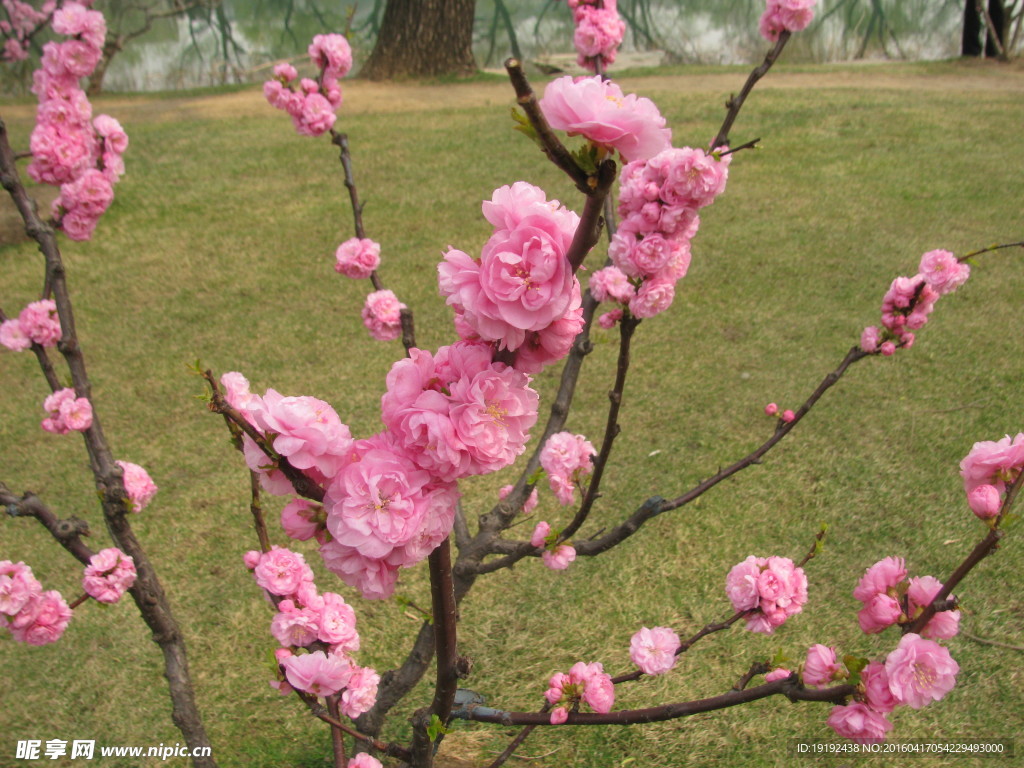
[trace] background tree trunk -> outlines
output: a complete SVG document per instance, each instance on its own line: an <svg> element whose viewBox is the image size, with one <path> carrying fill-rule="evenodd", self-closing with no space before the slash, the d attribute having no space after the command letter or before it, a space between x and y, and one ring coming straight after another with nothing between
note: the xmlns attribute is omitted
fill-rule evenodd
<svg viewBox="0 0 1024 768"><path fill-rule="evenodd" d="M472 50L472 33L476 0L387 0L377 41L370 56L361 70L361 74L368 79L377 80L412 77L473 74L477 69Z"/></svg>
<svg viewBox="0 0 1024 768"><path fill-rule="evenodd" d="M982 16L978 13L975 0L965 0L961 55L974 57L982 55L983 49L980 39L982 31L986 26ZM1003 0L988 0L988 11L994 25L999 32L1001 42L1005 47L1006 27ZM986 32L984 51L985 57L998 57L998 51L992 36Z"/></svg>

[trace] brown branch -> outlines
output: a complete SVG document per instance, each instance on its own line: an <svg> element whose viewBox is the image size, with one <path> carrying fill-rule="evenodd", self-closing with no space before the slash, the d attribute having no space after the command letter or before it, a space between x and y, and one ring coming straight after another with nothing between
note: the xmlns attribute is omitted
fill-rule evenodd
<svg viewBox="0 0 1024 768"><path fill-rule="evenodd" d="M762 63L751 72L738 96L731 96L727 103L727 113L723 123L711 145L711 149L728 144L730 131L746 99L756 84L770 69L781 53L792 33L786 30L781 32L779 38Z"/></svg>
<svg viewBox="0 0 1024 768"><path fill-rule="evenodd" d="M383 742L346 725L328 712L315 696L304 692L293 689L310 710L311 714L323 722L359 741L377 751L392 757L407 761L411 760L411 752L395 744Z"/></svg>
<svg viewBox="0 0 1024 768"><path fill-rule="evenodd" d="M615 440L620 431L618 416L621 409L627 375L630 363L631 341L635 331L641 321L626 313L619 324L620 339L615 381L612 390L608 392L609 404L602 444L598 454L594 459L591 479L578 511L570 523L559 536L559 541L566 541L576 533L586 520L599 494L603 474Z"/></svg>
<svg viewBox="0 0 1024 768"><path fill-rule="evenodd" d="M172 719L194 753L209 753L210 744L197 707L191 682L183 637L155 571L126 518L128 507L121 469L115 462L108 442L103 434L98 409L91 396L91 386L76 332L74 317L64 266L53 229L39 218L35 202L29 196L20 180L5 123L0 119L0 183L9 193L25 224L26 231L37 243L45 261L45 283L52 292L63 332L57 346L70 370L76 396L88 398L93 408L93 423L83 436L108 531L115 545L134 560L137 573L136 581L129 591L142 617L152 631L152 639L162 650L172 704ZM197 768L216 768L216 762L210 757L194 757L193 764Z"/></svg>
<svg viewBox="0 0 1024 768"><path fill-rule="evenodd" d="M647 708L606 713L568 713L566 725L622 725L659 722L732 707L777 695L784 695L791 701L805 701L843 704L858 691L855 685L844 684L821 690L804 688L793 677L750 688L735 690L710 698L676 703ZM465 709L454 712L453 716L474 721L513 725L550 726L550 715L531 712L511 712L476 706L471 706Z"/></svg>
<svg viewBox="0 0 1024 768"><path fill-rule="evenodd" d="M287 458L279 455L274 451L267 437L250 424L241 413L227 402L211 370L205 370L200 374L210 387L211 395L209 406L210 410L221 415L235 427L253 440L256 444L289 481L298 495L320 502L324 500L324 489L298 469L291 465Z"/></svg>
<svg viewBox="0 0 1024 768"><path fill-rule="evenodd" d="M258 473L250 471L250 511L253 517L254 525L260 545L261 551L265 553L271 551L271 545L261 503L260 482Z"/></svg>
<svg viewBox="0 0 1024 768"><path fill-rule="evenodd" d="M928 606L926 606L920 615L902 627L904 633L919 633L942 607L947 598L968 573L986 557L995 551L1004 534L999 525L1009 513L1024 482L1024 472L1022 472L1008 488L1006 497L1003 501L999 516L995 520L992 528L983 540L979 542L945 582Z"/></svg>
<svg viewBox="0 0 1024 768"><path fill-rule="evenodd" d="M553 163L570 177L580 191L589 197L594 189L591 182L592 177L579 166L551 128L541 110L537 98L524 73L520 62L513 57L505 61L505 67L516 94L517 101L536 133L541 149Z"/></svg>
<svg viewBox="0 0 1024 768"><path fill-rule="evenodd" d="M857 347L852 347L838 367L826 376L795 414L793 421L787 423L779 420L774 434L760 446L745 457L700 483L684 494L671 500L666 500L660 497L652 497L645 502L627 519L600 538L575 543L577 555L593 556L605 552L635 533L647 521L661 514L684 506L729 477L755 464L787 435L789 434L825 393L830 388L838 382L852 364L869 355Z"/></svg>
<svg viewBox="0 0 1024 768"><path fill-rule="evenodd" d="M4 506L10 516L32 517L45 527L54 539L83 565L88 565L91 558L95 553L82 541L82 537L88 537L90 533L88 523L74 516L66 519L59 519L33 492L27 492L20 497L11 492L5 484L0 481L0 505Z"/></svg>
<svg viewBox="0 0 1024 768"><path fill-rule="evenodd" d="M958 261L962 262L974 257L986 253L1008 248L1020 247L1024 247L1024 241L1019 241L1017 242L993 245L974 251L968 253L958 259Z"/></svg>

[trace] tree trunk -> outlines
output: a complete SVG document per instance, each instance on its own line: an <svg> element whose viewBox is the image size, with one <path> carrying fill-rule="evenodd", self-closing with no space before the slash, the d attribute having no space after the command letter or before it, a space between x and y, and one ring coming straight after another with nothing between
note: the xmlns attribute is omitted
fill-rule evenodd
<svg viewBox="0 0 1024 768"><path fill-rule="evenodd" d="M980 39L981 32L986 26L981 14L978 12L975 0L965 0L961 55L975 57L982 55L983 49ZM1005 33L1006 27L1003 0L988 0L988 11L993 24L998 31L1001 43L1005 46ZM984 48L985 57L998 57L997 47L991 35L986 33L986 42Z"/></svg>
<svg viewBox="0 0 1024 768"><path fill-rule="evenodd" d="M472 36L475 6L475 0L388 0L375 47L361 71L362 76L372 80L449 75L459 76L473 74L477 69L472 50Z"/></svg>

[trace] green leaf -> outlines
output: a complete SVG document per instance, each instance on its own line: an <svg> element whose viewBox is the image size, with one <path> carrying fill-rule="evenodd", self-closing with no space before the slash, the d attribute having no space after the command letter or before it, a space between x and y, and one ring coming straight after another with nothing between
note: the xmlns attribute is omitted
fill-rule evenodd
<svg viewBox="0 0 1024 768"><path fill-rule="evenodd" d="M436 741L439 735L449 733L451 729L450 728L446 728L438 716L435 714L431 716L431 720L427 730L428 737L431 742Z"/></svg>
<svg viewBox="0 0 1024 768"><path fill-rule="evenodd" d="M526 115L514 106L511 110L512 118L516 124L514 130L518 131L535 143L540 144L539 137L534 127Z"/></svg>
<svg viewBox="0 0 1024 768"><path fill-rule="evenodd" d="M597 173L598 157L598 149L588 141L577 150L571 153L571 155L578 166L589 175L593 175Z"/></svg>
<svg viewBox="0 0 1024 768"><path fill-rule="evenodd" d="M538 467L527 479L527 484L532 486L537 484L546 476L546 472L542 467Z"/></svg>
<svg viewBox="0 0 1024 768"><path fill-rule="evenodd" d="M843 657L843 663L851 674L859 674L866 667L869 662L866 658L851 656L853 655L847 655Z"/></svg>
<svg viewBox="0 0 1024 768"><path fill-rule="evenodd" d="M779 667L786 667L791 663L791 659L786 655L784 651L780 648L771 659L769 662L770 666L774 668Z"/></svg>

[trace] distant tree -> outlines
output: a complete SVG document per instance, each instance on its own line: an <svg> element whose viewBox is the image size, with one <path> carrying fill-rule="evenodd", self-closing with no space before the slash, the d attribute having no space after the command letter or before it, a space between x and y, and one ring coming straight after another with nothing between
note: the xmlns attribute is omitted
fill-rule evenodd
<svg viewBox="0 0 1024 768"><path fill-rule="evenodd" d="M362 75L372 80L379 80L410 77L471 74L478 69L472 53L473 27L476 0L387 0L375 46L361 71Z"/></svg>
<svg viewBox="0 0 1024 768"><path fill-rule="evenodd" d="M982 56L981 31L988 25L981 10L982 4L974 0L965 0L961 56ZM992 29L987 30L985 37L984 56L992 58L1005 57L1006 30L1004 0L988 0L988 15L991 22L991 27L995 30L998 40L992 34Z"/></svg>

